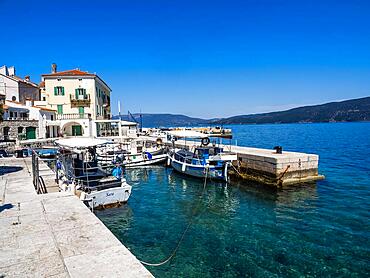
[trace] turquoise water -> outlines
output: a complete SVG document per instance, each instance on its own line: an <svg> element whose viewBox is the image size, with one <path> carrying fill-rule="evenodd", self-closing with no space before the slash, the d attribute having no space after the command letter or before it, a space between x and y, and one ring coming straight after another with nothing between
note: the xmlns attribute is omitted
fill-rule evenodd
<svg viewBox="0 0 370 278"><path fill-rule="evenodd" d="M128 170L127 177L134 189L128 204L119 208L96 212L98 216L112 231L139 259L155 263L160 261L171 253L199 202L199 209L195 212L194 221L174 259L162 267L147 267L156 277L291 277L305 276L324 277L368 277L370 273L370 123L317 124L263 125L231 126L238 144L242 145L269 148L281 144L285 150L310 152L320 154L320 173L326 176L325 180L312 184L280 190L274 190L246 182L232 185L210 182L201 197L203 181L183 176L163 167Z"/></svg>

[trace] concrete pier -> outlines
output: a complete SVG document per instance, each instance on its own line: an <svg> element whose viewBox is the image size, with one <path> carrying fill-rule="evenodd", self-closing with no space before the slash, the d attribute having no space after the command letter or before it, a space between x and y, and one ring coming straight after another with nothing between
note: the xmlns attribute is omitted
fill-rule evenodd
<svg viewBox="0 0 370 278"><path fill-rule="evenodd" d="M274 150L246 147L231 145L221 145L225 151L229 151L237 154L238 161L233 163L233 167L231 167L229 172L233 180L243 179L253 181L271 186L278 187L297 184L305 182L309 182L324 179L324 176L318 173L319 156L315 154L311 154L295 152L285 151L279 154ZM174 145L179 148L185 148L192 149L196 146L200 146L200 142L177 140ZM144 137L147 141L156 142L156 138L150 137ZM164 144L169 147L172 146L172 142L165 141Z"/></svg>
<svg viewBox="0 0 370 278"><path fill-rule="evenodd" d="M238 158L238 162L234 163L235 169L231 169L232 178L237 178L241 177L244 179L250 180L265 184L279 187L281 186L290 185L319 180L325 177L319 174L318 171L319 155L285 151L278 153L274 150L244 147L234 146L224 146L225 149L229 149L233 152L237 153Z"/></svg>
<svg viewBox="0 0 370 278"><path fill-rule="evenodd" d="M19 158L1 158L0 163L0 277L154 277L135 257L76 196L60 192L37 195L32 182L30 163L30 158L23 159Z"/></svg>

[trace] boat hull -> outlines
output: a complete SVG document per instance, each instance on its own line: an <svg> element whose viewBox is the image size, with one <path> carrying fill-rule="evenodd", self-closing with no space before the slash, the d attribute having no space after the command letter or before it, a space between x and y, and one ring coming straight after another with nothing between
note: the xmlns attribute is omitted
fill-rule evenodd
<svg viewBox="0 0 370 278"><path fill-rule="evenodd" d="M87 193L81 194L80 199L86 203L90 208L104 208L122 204L127 202L131 194L132 187L127 184L126 185L119 187L110 188L98 191L94 191Z"/></svg>
<svg viewBox="0 0 370 278"><path fill-rule="evenodd" d="M131 161L123 165L127 168L131 168L145 166L153 165L163 163L166 161L167 157L167 155L165 154L162 154L154 156L153 155L152 159L140 159L136 161Z"/></svg>
<svg viewBox="0 0 370 278"><path fill-rule="evenodd" d="M205 178L207 174L207 178L215 179L220 180L226 180L224 173L224 167L208 165L208 171L205 166L199 165L194 165L188 164L171 159L170 166L171 164L172 168L178 172L191 176L201 178Z"/></svg>
<svg viewBox="0 0 370 278"><path fill-rule="evenodd" d="M127 159L123 162L122 166L126 167L127 168L132 168L144 166L148 166L163 163L165 162L167 158L166 154L160 153L162 154L153 154L151 158L150 159L147 157L140 154L127 156ZM113 165L112 161L115 160L113 156L108 159L107 159L102 156L101 155L98 159L99 164L105 167Z"/></svg>

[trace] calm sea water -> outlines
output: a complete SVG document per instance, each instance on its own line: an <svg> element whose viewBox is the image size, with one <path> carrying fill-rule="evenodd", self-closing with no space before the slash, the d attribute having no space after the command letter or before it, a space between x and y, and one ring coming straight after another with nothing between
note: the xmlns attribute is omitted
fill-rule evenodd
<svg viewBox="0 0 370 278"><path fill-rule="evenodd" d="M96 212L98 216L119 239L141 260L156 263L168 256L172 251L192 215L194 221L174 259L162 267L147 267L156 277L291 277L305 276L324 277L369 277L370 271L370 123L331 123L321 124L258 125L231 126L238 145L270 148L281 144L285 150L312 152L320 155L320 173L326 176L325 180L312 184L280 190L274 190L246 182L232 185L210 182L202 196L203 181L184 176L163 167L128 170L127 177L134 190L128 204L119 208ZM199 209L194 212L199 203Z"/></svg>

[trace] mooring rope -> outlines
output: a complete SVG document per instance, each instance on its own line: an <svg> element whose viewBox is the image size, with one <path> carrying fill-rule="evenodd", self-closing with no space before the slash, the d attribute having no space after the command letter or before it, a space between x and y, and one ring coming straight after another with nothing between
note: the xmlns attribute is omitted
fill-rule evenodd
<svg viewBox="0 0 370 278"><path fill-rule="evenodd" d="M234 169L238 175L242 177L242 176L235 166L231 163L231 165Z"/></svg>
<svg viewBox="0 0 370 278"><path fill-rule="evenodd" d="M179 240L175 248L168 258L158 263L151 263L140 260L139 260L142 264L150 266L160 266L165 264L171 260L175 255L179 248L186 234L190 227L193 222L194 217L196 213L199 208L200 204L206 188L208 172L208 167L206 167L206 171L205 176L203 188L200 198L200 200L194 210L188 223Z"/></svg>

